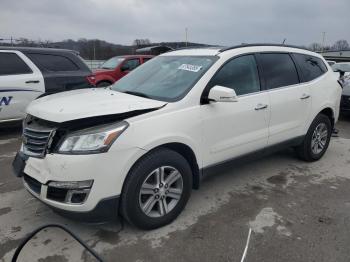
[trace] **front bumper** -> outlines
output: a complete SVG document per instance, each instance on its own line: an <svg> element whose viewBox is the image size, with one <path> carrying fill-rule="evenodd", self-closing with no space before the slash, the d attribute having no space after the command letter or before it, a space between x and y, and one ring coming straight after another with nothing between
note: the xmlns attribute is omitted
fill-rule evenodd
<svg viewBox="0 0 350 262"><path fill-rule="evenodd" d="M132 166L146 151L138 148L125 148L121 150L111 149L107 153L86 155L76 155L48 154L43 158L37 158L25 156L23 168L19 168L15 173L21 172L20 176L23 176L24 186L29 192L41 201L60 213L75 217L92 217L92 221L96 217L95 213L101 213L103 217L112 217L118 214L118 199L121 194L124 181L127 174ZM88 193L87 198L80 203L69 203L65 202L65 196L57 189L54 193L49 183L52 181L66 182L77 181L84 181L86 180L93 180L92 186Z"/></svg>
<svg viewBox="0 0 350 262"><path fill-rule="evenodd" d="M92 223L109 221L118 219L119 203L119 196L111 197L104 199L100 200L97 204L92 210L88 211L70 211L50 205L47 201L43 201L45 198L45 192L47 192L47 186L43 185L40 185L40 182L36 181L32 178L26 178L25 179L26 175L24 175L23 182L25 187L29 193L42 202L47 205L57 213L65 217L76 220ZM32 179L32 183L28 182Z"/></svg>

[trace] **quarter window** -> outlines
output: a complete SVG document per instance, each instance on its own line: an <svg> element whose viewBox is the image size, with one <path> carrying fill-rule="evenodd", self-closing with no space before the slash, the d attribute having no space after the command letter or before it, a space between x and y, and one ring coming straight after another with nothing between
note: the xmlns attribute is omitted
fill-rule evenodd
<svg viewBox="0 0 350 262"><path fill-rule="evenodd" d="M320 76L326 72L327 68L321 59L316 57L311 56L302 54L293 54L294 57L301 70L301 75L304 83L312 80Z"/></svg>
<svg viewBox="0 0 350 262"><path fill-rule="evenodd" d="M79 67L69 59L66 57L57 55L39 54L28 54L28 58L29 56L33 61L40 69L54 72L75 71L79 69Z"/></svg>
<svg viewBox="0 0 350 262"><path fill-rule="evenodd" d="M217 73L210 82L210 87L218 85L234 89L237 95L242 95L256 92L260 91L260 85L258 72L256 63L255 59L253 55L246 55L234 59L225 64Z"/></svg>
<svg viewBox="0 0 350 262"><path fill-rule="evenodd" d="M265 78L267 89L272 89L296 84L300 83L295 65L289 54L277 53L270 53L266 54L260 54L260 60L263 70Z"/></svg>
<svg viewBox="0 0 350 262"><path fill-rule="evenodd" d="M11 75L24 74L28 74L32 73L32 71L29 67L17 54L13 53L0 53L0 75Z"/></svg>

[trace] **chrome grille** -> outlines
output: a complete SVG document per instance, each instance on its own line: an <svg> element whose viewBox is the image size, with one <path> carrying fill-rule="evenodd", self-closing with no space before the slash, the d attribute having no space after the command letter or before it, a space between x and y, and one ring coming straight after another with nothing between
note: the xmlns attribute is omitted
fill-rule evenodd
<svg viewBox="0 0 350 262"><path fill-rule="evenodd" d="M51 142L54 132L54 130L50 129L36 129L32 128L24 127L22 140L23 138L23 143L24 153L27 155L37 157L44 157L49 146Z"/></svg>

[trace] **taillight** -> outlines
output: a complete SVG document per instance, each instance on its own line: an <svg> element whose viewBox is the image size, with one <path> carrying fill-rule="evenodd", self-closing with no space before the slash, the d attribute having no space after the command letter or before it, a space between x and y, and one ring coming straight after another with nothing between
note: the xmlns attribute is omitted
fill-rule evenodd
<svg viewBox="0 0 350 262"><path fill-rule="evenodd" d="M90 75L86 77L89 83L94 86L96 85L96 81L95 83L96 79L96 77L94 75Z"/></svg>

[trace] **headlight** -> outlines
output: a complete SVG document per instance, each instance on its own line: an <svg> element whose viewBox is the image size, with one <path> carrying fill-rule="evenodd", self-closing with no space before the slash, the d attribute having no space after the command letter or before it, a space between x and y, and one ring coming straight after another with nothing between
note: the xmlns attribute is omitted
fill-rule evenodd
<svg viewBox="0 0 350 262"><path fill-rule="evenodd" d="M68 135L60 146L58 152L68 154L85 154L106 152L117 138L123 133L128 126L127 122L123 121L118 123L114 125L107 125L101 126L97 128L96 127L83 130Z"/></svg>

